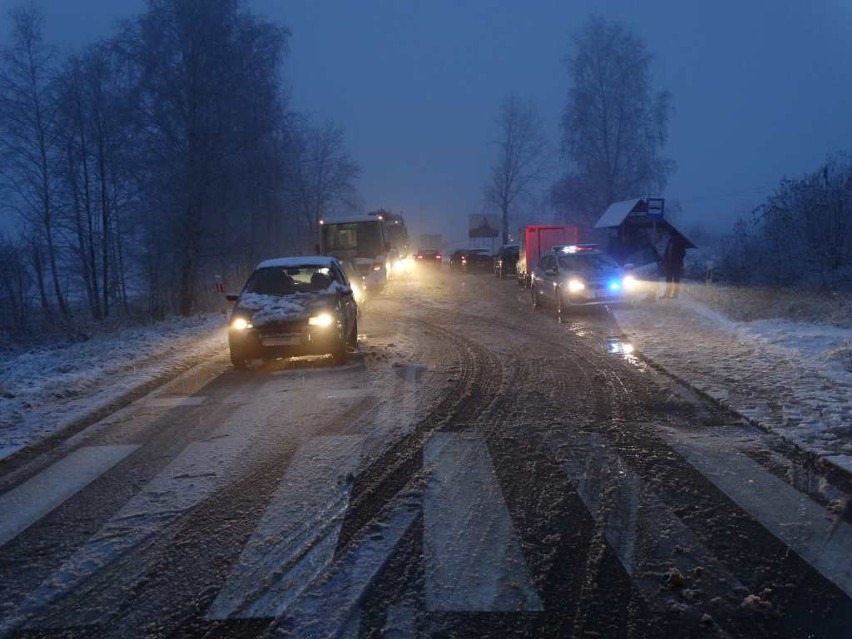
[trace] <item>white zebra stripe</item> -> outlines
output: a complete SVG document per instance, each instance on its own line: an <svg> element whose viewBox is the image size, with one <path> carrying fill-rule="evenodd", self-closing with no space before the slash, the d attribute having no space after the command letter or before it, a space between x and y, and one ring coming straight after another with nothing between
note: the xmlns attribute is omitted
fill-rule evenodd
<svg viewBox="0 0 852 639"><path fill-rule="evenodd" d="M0 496L0 512L4 514L0 520L0 545L5 544L74 495L137 449L139 445L108 445L82 447L74 451L19 486Z"/></svg>

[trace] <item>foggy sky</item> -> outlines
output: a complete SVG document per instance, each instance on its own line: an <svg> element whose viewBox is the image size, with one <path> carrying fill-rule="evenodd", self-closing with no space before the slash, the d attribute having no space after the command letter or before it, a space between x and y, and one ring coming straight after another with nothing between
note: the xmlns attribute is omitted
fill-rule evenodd
<svg viewBox="0 0 852 639"><path fill-rule="evenodd" d="M493 154L494 122L501 98L511 90L535 101L555 148L560 140L559 122L569 84L565 61L573 37L593 11L631 25L653 52L652 75L654 87L671 91L675 108L666 152L678 165L664 196L681 200L687 230L694 219L725 225L760 202L780 178L815 169L830 153L852 148L852 5L843 0L786 1L734 0L699 2L516 0L252 0L249 5L257 12L292 29L291 52L284 68L293 108L343 125L349 150L363 169L358 185L366 209L382 207L405 212L413 232L442 232L448 241L464 241L468 213L483 212L482 190ZM67 52L111 33L116 21L140 12L143 0L35 0L47 18L47 38ZM0 0L2 38L8 37L7 0Z"/></svg>

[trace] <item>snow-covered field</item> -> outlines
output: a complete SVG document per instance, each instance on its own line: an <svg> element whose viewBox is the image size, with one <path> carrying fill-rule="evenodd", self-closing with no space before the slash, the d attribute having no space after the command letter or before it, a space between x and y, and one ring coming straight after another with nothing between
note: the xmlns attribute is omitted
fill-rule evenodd
<svg viewBox="0 0 852 639"><path fill-rule="evenodd" d="M130 328L96 336L84 342L36 348L26 352L0 359L0 459L46 438L102 407L107 406L134 389L180 370L189 363L226 352L225 318L221 315L206 315L194 318L174 318L154 325Z"/></svg>
<svg viewBox="0 0 852 639"><path fill-rule="evenodd" d="M616 310L617 321L642 355L684 381L799 446L811 450L852 471L852 329L782 320L734 321L688 296L678 300L639 304L636 308ZM138 387L177 371L189 363L226 352L225 322L220 314L191 319L174 319L152 326L128 329L94 338L85 342L34 350L0 361L0 459L55 433Z"/></svg>

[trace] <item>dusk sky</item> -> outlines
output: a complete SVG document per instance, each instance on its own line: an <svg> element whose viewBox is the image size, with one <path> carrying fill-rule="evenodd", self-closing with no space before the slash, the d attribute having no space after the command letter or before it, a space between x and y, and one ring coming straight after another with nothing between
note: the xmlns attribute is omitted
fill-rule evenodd
<svg viewBox="0 0 852 639"><path fill-rule="evenodd" d="M483 185L493 156L494 123L501 98L511 91L534 100L555 149L560 139L559 121L570 82L565 61L574 35L593 11L632 26L653 52L652 75L654 87L671 91L675 111L670 124L667 153L678 165L664 196L682 201L684 226L688 229L695 219L725 225L760 202L780 178L815 169L828 154L852 148L852 2L841 0L790 1L718 0L712 3L684 2L545 0L534 1L254 0L249 5L258 13L287 26L293 32L285 72L293 109L310 113L318 121L330 119L343 126L350 151L363 170L358 186L367 209L382 207L406 212L412 232L442 232L449 242L464 240L468 213L483 212ZM143 0L35 0L45 15L48 39L67 52L111 34L117 21L142 11ZM9 22L3 13L2 31L5 39ZM0 0L4 9L13 2Z"/></svg>

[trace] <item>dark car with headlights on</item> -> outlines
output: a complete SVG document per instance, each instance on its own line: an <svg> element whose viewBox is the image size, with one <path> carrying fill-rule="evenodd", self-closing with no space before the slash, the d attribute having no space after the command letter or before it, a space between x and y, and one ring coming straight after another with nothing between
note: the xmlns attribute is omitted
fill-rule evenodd
<svg viewBox="0 0 852 639"><path fill-rule="evenodd" d="M507 244L502 246L497 252L494 259L494 272L496 277L503 279L508 275L514 275L517 271L517 265L519 258L519 244Z"/></svg>
<svg viewBox="0 0 852 639"><path fill-rule="evenodd" d="M253 359L331 354L337 363L345 361L348 349L357 347L357 307L350 284L339 261L333 257L313 256L309 257L290 257L268 260L259 264L249 278L240 294L227 296L228 300L237 302L231 316L228 333L231 361L236 369L245 369Z"/></svg>
<svg viewBox="0 0 852 639"><path fill-rule="evenodd" d="M531 298L534 309L545 304L556 308L561 323L572 307L612 304L633 301L639 282L611 257L591 244L565 246L557 246L542 256L532 272L531 281Z"/></svg>

